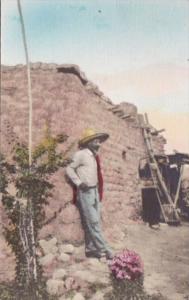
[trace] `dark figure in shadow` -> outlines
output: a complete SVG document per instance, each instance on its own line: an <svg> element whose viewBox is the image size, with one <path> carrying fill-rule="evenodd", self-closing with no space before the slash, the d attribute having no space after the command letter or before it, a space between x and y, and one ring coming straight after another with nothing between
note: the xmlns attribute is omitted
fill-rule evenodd
<svg viewBox="0 0 189 300"><path fill-rule="evenodd" d="M160 205L157 196L155 187L152 179L151 172L147 159L143 159L140 161L139 168L139 175L141 182L142 201L143 221L148 223L151 229L159 229L160 215Z"/></svg>

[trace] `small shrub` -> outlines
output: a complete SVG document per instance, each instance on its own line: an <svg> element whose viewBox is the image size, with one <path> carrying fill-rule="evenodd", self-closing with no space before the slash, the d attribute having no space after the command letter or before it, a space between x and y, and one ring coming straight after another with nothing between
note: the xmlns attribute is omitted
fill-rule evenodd
<svg viewBox="0 0 189 300"><path fill-rule="evenodd" d="M43 227L45 216L44 206L48 203L47 199L52 196L51 191L54 186L50 181L50 176L56 172L61 167L65 167L67 162L66 155L70 149L68 149L63 153L57 153L57 145L64 142L68 137L64 134L53 137L47 129L45 137L39 145L34 149L32 157L32 166L29 165L29 154L27 146L23 144L16 144L13 153L12 164L9 163L4 156L0 154L0 191L2 194L2 203L9 220L4 226L4 233L6 240L11 247L16 257L16 267L15 292L10 299L12 290L8 287L4 286L1 295L1 299L10 300L15 298L21 300L45 300L50 299L46 291L46 285L42 269L40 265L36 250L38 246L38 236L39 230Z"/></svg>
<svg viewBox="0 0 189 300"><path fill-rule="evenodd" d="M133 251L126 249L120 253L114 256L113 260L109 263L110 273L111 271L110 277L112 285L112 292L107 294L104 299L115 300L132 300L136 299L139 300L148 299L144 291L143 286L143 264L141 259L139 255Z"/></svg>

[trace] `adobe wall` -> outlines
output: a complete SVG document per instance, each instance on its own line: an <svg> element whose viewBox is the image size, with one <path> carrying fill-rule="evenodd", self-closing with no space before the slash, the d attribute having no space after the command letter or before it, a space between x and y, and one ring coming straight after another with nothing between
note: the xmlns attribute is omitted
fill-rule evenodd
<svg viewBox="0 0 189 300"><path fill-rule="evenodd" d="M112 104L94 84L89 81L76 65L61 65L36 63L32 65L31 75L32 79L33 111L33 140L35 145L44 136L44 128L47 117L50 121L52 134L64 132L69 136L67 143L62 145L63 149L75 142L72 152L76 149L77 141L85 128L91 127L101 132L106 132L111 136L103 145L100 151L105 183L102 218L102 224L105 235L109 240L124 239L127 223L140 220L141 198L138 174L138 165L140 158L146 156L146 151L142 131L138 119L137 107L126 102L116 106ZM20 65L13 67L2 67L1 132L1 147L4 154L10 152L11 144L15 139L15 135L20 139L27 142L28 136L28 113L27 80L26 68ZM61 210L54 221L42 228L41 236L56 235L58 239L79 242L83 237L78 212L71 202L72 192L64 177L64 172L62 168L52 179L55 185L54 196L46 210L47 217L53 216L55 211ZM154 138L154 146L157 153L162 153L165 141L160 135Z"/></svg>

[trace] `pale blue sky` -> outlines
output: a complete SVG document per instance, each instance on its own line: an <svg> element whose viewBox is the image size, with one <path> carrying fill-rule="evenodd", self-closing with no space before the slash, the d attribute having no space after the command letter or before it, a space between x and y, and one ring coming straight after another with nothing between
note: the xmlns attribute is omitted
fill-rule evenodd
<svg viewBox="0 0 189 300"><path fill-rule="evenodd" d="M72 63L77 64L90 80L97 84L102 91L115 103L123 101L135 103L141 112L159 111L165 114L184 114L185 119L187 112L189 117L189 68L189 0L183 0L74 0L21 0L29 49L29 57L32 62L38 61L60 63ZM13 65L20 63L25 63L25 60L16 0L2 0L1 60L2 64ZM189 136L189 129L184 133ZM187 146L189 150L189 137Z"/></svg>
<svg viewBox="0 0 189 300"><path fill-rule="evenodd" d="M86 0L81 1L49 0L21 0L24 16L30 52L31 61L48 61L65 63L69 62L79 64L84 71L103 73L122 70L126 68L137 67L147 64L163 62L171 62L185 65L188 55L189 50L187 37L189 33L188 9L188 0L157 0L106 1ZM2 0L2 17L3 21L2 40L2 62L6 64L14 64L18 62L24 62L23 48L20 33L20 26L18 16L17 8L15 0Z"/></svg>

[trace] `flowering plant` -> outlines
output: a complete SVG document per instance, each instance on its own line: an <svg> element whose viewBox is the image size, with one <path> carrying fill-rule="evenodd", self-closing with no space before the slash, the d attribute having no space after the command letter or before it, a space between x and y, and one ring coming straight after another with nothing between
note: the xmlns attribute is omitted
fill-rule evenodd
<svg viewBox="0 0 189 300"><path fill-rule="evenodd" d="M109 264L109 266L113 276L114 277L119 280L119 279L122 280L127 279L133 281L137 279L143 275L143 266L142 261L139 255L133 251L126 249L124 251L119 254L115 255L113 259Z"/></svg>
<svg viewBox="0 0 189 300"><path fill-rule="evenodd" d="M110 272L110 277L112 285L112 290L106 295L105 299L110 300L132 300L136 299L141 300L148 299L143 288L143 273L144 273L142 261L140 257L136 252L126 249L123 250L123 251L113 257L113 258L109 263Z"/></svg>

